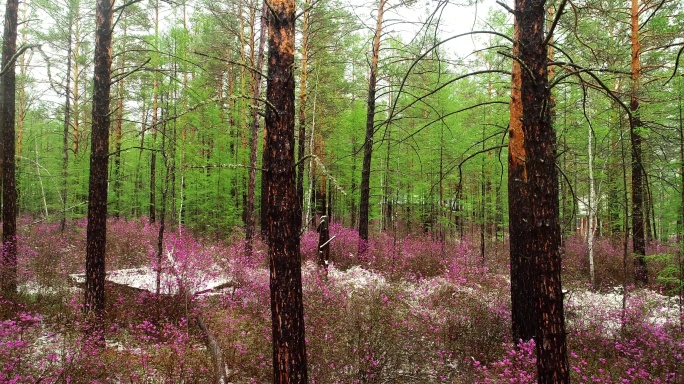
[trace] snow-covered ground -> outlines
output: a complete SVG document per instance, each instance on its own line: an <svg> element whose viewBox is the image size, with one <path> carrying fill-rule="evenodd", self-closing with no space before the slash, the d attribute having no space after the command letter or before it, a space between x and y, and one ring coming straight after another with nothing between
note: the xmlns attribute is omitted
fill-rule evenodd
<svg viewBox="0 0 684 384"><path fill-rule="evenodd" d="M662 295L651 290L641 289L630 291L625 295L622 287L616 287L608 292L598 292L590 290L574 290L566 293L565 305L568 321L578 326L591 327L598 327L605 332L612 334L621 328L623 306L629 311L644 311L645 318L652 325L675 324L679 321L680 316L678 298Z"/></svg>
<svg viewBox="0 0 684 384"><path fill-rule="evenodd" d="M227 285L231 283L232 279L228 276L224 276L213 270L209 272L197 274L191 279L185 279L176 275L165 272L160 272L160 294L173 295L179 293L179 284L187 285L185 288L189 289L191 294L198 294L208 292ZM136 289L155 293L157 284L157 271L149 267L140 267L142 268L121 269L108 272L105 279L110 282L117 284L127 286ZM85 274L73 274L69 277L77 284L85 284Z"/></svg>

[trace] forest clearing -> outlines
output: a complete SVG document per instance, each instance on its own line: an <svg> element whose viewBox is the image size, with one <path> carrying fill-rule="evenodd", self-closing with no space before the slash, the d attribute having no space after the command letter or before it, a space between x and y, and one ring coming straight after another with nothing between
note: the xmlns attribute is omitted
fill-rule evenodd
<svg viewBox="0 0 684 384"><path fill-rule="evenodd" d="M684 72L684 10L677 0L471 0L353 0L95 0L5 0L0 75L0 173L2 237L0 251L0 383L570 383L684 383Z"/></svg>

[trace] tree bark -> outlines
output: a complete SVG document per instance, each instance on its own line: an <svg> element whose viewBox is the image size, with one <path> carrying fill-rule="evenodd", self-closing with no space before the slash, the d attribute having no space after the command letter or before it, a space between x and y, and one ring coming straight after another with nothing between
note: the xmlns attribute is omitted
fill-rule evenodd
<svg viewBox="0 0 684 384"><path fill-rule="evenodd" d="M589 193L587 207L588 219L588 230L587 235L588 255L589 265L590 281L593 289L595 286L595 276L594 253L594 237L596 229L597 219L596 221L597 206L595 187L595 183L593 169L593 130L589 123L588 136L588 143L587 147L588 152Z"/></svg>
<svg viewBox="0 0 684 384"><path fill-rule="evenodd" d="M643 204L643 171L640 129L643 125L640 119L638 94L641 68L640 62L639 17L639 0L631 0L631 95L630 106L631 116L629 121L630 125L630 134L632 149L632 237L632 244L635 257L635 282L644 285L648 283L648 275L645 257L645 246Z"/></svg>
<svg viewBox="0 0 684 384"><path fill-rule="evenodd" d="M17 101L17 106L16 127L17 131L16 144L16 150L15 152L18 157L22 156L23 141L26 117L29 107L29 96L26 87L26 81L28 74L30 63L30 59L26 61L26 55L22 54L19 60L20 83L18 89L16 89ZM17 23L23 25L21 32L20 42L17 44L21 46L27 43L27 30L29 22L27 12L28 4L23 2L21 20Z"/></svg>
<svg viewBox="0 0 684 384"><path fill-rule="evenodd" d="M678 292L679 296L678 300L679 304L680 327L680 331L684 331L684 284L682 284L682 280L684 280L684 265L683 261L684 245L684 113L682 105L682 84L681 77L679 82L678 103L678 112L680 155L680 199L680 224L678 236L679 244L679 249L677 253L677 259L680 284Z"/></svg>
<svg viewBox="0 0 684 384"><path fill-rule="evenodd" d="M65 80L66 82L64 90L65 94L62 153L62 183L61 187L62 201L62 210L60 222L60 230L63 232L66 226L67 209L68 179L69 140L69 136L71 111L71 91L70 87L72 64L73 23L74 17L72 8L70 6L68 13L68 18L67 64Z"/></svg>
<svg viewBox="0 0 684 384"><path fill-rule="evenodd" d="M256 175L258 144L258 135L260 115L259 114L259 100L261 96L261 71L263 67L264 57L264 49L266 37L268 6L264 3L262 10L258 50L257 56L256 69L252 76L252 89L254 102L252 106L252 115L250 145L250 165L248 179L248 189L246 205L246 229L245 234L247 250L251 253L253 239L256 229L255 205Z"/></svg>
<svg viewBox="0 0 684 384"><path fill-rule="evenodd" d="M319 266L323 267L327 270L330 256L330 245L329 224L329 220L327 215L322 215L318 226L319 238L318 245L317 249Z"/></svg>
<svg viewBox="0 0 684 384"><path fill-rule="evenodd" d="M74 118L72 123L73 137L72 150L75 156L77 155L81 149L81 136L83 136L80 125L81 97L80 83L81 75L81 67L79 63L81 47L80 18L80 2L75 1L75 9L72 11L74 15L74 19L72 19L73 33L74 34L73 39L72 57L73 67L73 84L72 97Z"/></svg>
<svg viewBox="0 0 684 384"><path fill-rule="evenodd" d="M270 281L273 349L273 383L307 383L307 373L301 274L298 231L301 224L301 212L296 189L294 121L295 104L294 61L295 27L295 0L271 0L270 5L272 14L268 24L269 46L267 93L268 106L266 110L266 151L269 157L267 173L268 177L267 203L268 249L270 264Z"/></svg>
<svg viewBox="0 0 684 384"><path fill-rule="evenodd" d="M359 217L359 237L358 254L362 255L366 252L369 235L369 216L370 182L371 164L373 147L374 123L376 99L376 91L380 44L383 22L383 16L386 0L379 0L375 33L373 41L372 52L370 67L367 103L367 109L366 128L364 146L364 151L360 190Z"/></svg>
<svg viewBox="0 0 684 384"><path fill-rule="evenodd" d="M0 80L0 125L2 136L2 195L3 199L2 214L2 269L3 275L1 281L3 294L11 294L17 291L17 255L16 232L17 200L15 169L15 93L16 84L15 65L11 60L17 50L18 0L7 0L4 24L2 55L2 69L10 68Z"/></svg>
<svg viewBox="0 0 684 384"><path fill-rule="evenodd" d="M114 186L113 190L115 197L114 216L118 218L121 212L121 196L122 192L121 169L122 125L123 127L124 111L125 83L125 79L121 78L118 82L117 91L117 103L114 144L114 168L113 166ZM126 46L126 41L127 29L125 23L123 26L123 35L121 51L119 58L119 75L123 75L125 72Z"/></svg>
<svg viewBox="0 0 684 384"><path fill-rule="evenodd" d="M309 28L310 11L309 9L311 0L305 0L302 24L301 62L299 88L299 103L298 126L298 159L297 182L297 190L300 207L304 208L304 181L305 163L304 161L306 137L306 115L307 91L308 68L309 52L309 37L310 33ZM313 154L313 147L310 149ZM309 223L302 223L305 226Z"/></svg>
<svg viewBox="0 0 684 384"><path fill-rule="evenodd" d="M110 108L111 69L112 57L112 38L113 0L98 0L96 6L96 29L95 44L92 119L88 212L86 251L86 275L85 312L93 311L99 316L104 309L105 299L104 285L105 273L105 257L108 184L108 172Z"/></svg>
<svg viewBox="0 0 684 384"><path fill-rule="evenodd" d="M550 96L547 67L547 50L544 33L545 1L531 0L515 0L515 52L521 68L517 70L520 80L514 79L514 85L510 131L512 143L509 143L509 182L512 187L509 191L511 252L511 275L514 334L532 331L536 346L538 383L569 383L569 376L561 283L561 267L558 176L555 165L555 133L551 125ZM520 87L520 109L516 104L515 85L518 80ZM532 312L526 315L521 313L521 308L531 308ZM534 325L520 324L521 320L527 320ZM528 297L522 297L520 292L531 293Z"/></svg>
<svg viewBox="0 0 684 384"><path fill-rule="evenodd" d="M533 316L535 304L531 301L533 290L531 283L533 277L532 260L527 239L531 238L531 228L526 224L532 221L531 213L528 208L531 200L526 160L525 139L523 128L523 109L521 91L522 82L521 75L522 69L519 62L514 60L512 68L512 78L510 110L508 172L510 247L511 299L512 309L512 334L514 342L527 341L533 338L537 327L536 320ZM518 57L520 53L520 26L516 23L514 27L514 37L513 56Z"/></svg>
<svg viewBox="0 0 684 384"><path fill-rule="evenodd" d="M155 150L157 133L159 101L158 103L159 93L159 83L158 74L155 70L154 75L153 86L152 117L151 137L152 135L152 145L153 149L150 154L150 169L149 192L149 200L148 213L150 223L155 223L156 219L156 173L157 154ZM155 3L155 31L154 40L155 48L158 49L159 31L159 5L158 0Z"/></svg>

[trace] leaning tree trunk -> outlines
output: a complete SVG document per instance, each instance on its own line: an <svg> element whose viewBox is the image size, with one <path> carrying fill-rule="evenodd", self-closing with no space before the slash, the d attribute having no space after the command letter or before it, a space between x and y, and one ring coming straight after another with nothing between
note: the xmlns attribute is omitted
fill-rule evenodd
<svg viewBox="0 0 684 384"><path fill-rule="evenodd" d="M295 102L294 64L295 24L295 0L271 0L272 16L269 20L268 75L267 81L266 140L265 150L268 154L268 166L266 173L268 180L267 198L268 250L270 265L270 280L273 352L273 383L307 383L307 374L300 257L298 232L301 224L301 212L296 189L294 121Z"/></svg>
<svg viewBox="0 0 684 384"><path fill-rule="evenodd" d="M96 28L94 66L92 121L88 213L86 252L86 276L85 311L94 311L96 315L100 315L104 308L105 300L104 284L105 274L105 256L108 185L108 171L110 108L111 71L112 55L112 32L113 0L98 0L96 11Z"/></svg>
<svg viewBox="0 0 684 384"><path fill-rule="evenodd" d="M644 219L643 214L643 170L640 129L643 125L640 119L638 94L641 68L640 62L639 17L639 0L631 0L631 94L630 107L631 115L629 120L632 149L632 220L633 251L635 256L635 282L642 284L648 284L648 276L645 255Z"/></svg>
<svg viewBox="0 0 684 384"><path fill-rule="evenodd" d="M359 239L358 254L361 255L365 253L367 249L367 243L369 236L369 211L370 189L370 178L373 143L377 77L379 57L380 43L382 32L384 5L385 6L386 0L379 1L375 33L373 43L370 67L368 96L367 99L367 112L362 171L360 190L359 219Z"/></svg>
<svg viewBox="0 0 684 384"><path fill-rule="evenodd" d="M547 67L547 52L544 32L545 2L536 0L515 0L516 55L523 70L519 71L520 97L520 111L513 111L520 119L521 125L512 124L509 164L514 170L508 174L514 178L509 194L511 215L510 222L512 299L518 303L513 308L514 332L516 328L515 322L526 318L520 314L520 300L529 301L532 311L528 318L534 327L517 325L521 330L533 332L536 347L538 383L568 383L569 377L561 282L561 267L558 176L555 164L555 133L551 125L550 96ZM517 290L531 294L524 299ZM522 264L528 270L520 270Z"/></svg>
<svg viewBox="0 0 684 384"><path fill-rule="evenodd" d="M3 294L10 294L16 292L17 284L17 255L16 232L17 198L15 171L15 89L16 80L14 56L17 51L16 41L17 37L18 0L8 0L6 4L5 22L3 38L2 57L2 71L5 72L0 81L0 126L2 137L2 181L3 185L2 192L3 201L2 214L2 275L1 281Z"/></svg>

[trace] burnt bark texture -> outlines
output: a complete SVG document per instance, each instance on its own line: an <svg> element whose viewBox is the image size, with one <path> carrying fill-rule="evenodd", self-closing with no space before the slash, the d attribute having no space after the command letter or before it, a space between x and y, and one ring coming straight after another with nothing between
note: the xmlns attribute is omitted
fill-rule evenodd
<svg viewBox="0 0 684 384"><path fill-rule="evenodd" d="M267 225L272 321L273 355L273 383L307 383L307 372L299 241L299 230L302 216L295 184L295 84L294 80L295 6L294 0L271 0L271 14L268 25L268 62L266 124L266 143L265 150L268 154Z"/></svg>
<svg viewBox="0 0 684 384"><path fill-rule="evenodd" d="M17 34L18 0L7 0L6 7L2 53L2 70L6 72L0 80L0 127L2 135L2 195L3 199L2 216L2 277L1 281L3 294L11 294L17 291L17 254L16 233L17 195L15 173L15 96L16 78L13 57L17 51Z"/></svg>
<svg viewBox="0 0 684 384"><path fill-rule="evenodd" d="M359 213L359 239L358 254L362 255L366 252L369 235L369 215L370 181L371 165L373 146L375 108L376 104L376 92L380 44L382 33L383 17L386 0L379 0L375 32L373 42L370 65L367 102L367 110L366 127L364 145L362 170L361 175Z"/></svg>
<svg viewBox="0 0 684 384"><path fill-rule="evenodd" d="M632 155L632 160L631 164L632 172L632 235L635 270L635 282L644 285L648 283L648 275L645 257L646 252L645 247L643 184L644 186L641 142L642 138L640 130L643 126L639 109L640 105L638 96L640 87L640 75L641 71L640 56L641 49L639 35L639 0L631 0L631 86L630 109L631 115L629 120Z"/></svg>
<svg viewBox="0 0 684 384"><path fill-rule="evenodd" d="M515 105L517 94L515 77L511 117L509 152L509 177L513 179L509 183L510 217L512 313L514 335L525 340L532 334L536 344L538 383L568 383L569 377L561 282L561 243L559 219L559 197L558 176L555 164L555 134L551 123L550 104L551 98L548 80L547 61L547 50L544 31L545 1L535 0L515 0L515 53L519 66L519 105Z"/></svg>
<svg viewBox="0 0 684 384"><path fill-rule="evenodd" d="M512 334L514 342L523 341L528 341L534 337L537 324L533 315L534 311L534 303L532 299L533 286L529 283L533 280L532 259L529 248L531 244L525 240L531 238L531 226L527 225L532 219L530 207L530 183L527 176L526 157L522 115L521 76L522 67L519 62L513 60L509 131L508 185L509 191L509 225L511 229L510 258L512 318ZM520 29L517 23L514 27L514 40L513 53L514 57L519 57L519 37Z"/></svg>
<svg viewBox="0 0 684 384"><path fill-rule="evenodd" d="M105 272L106 220L107 219L109 134L110 118L110 99L112 52L112 30L113 0L98 0L96 6L96 34L94 60L93 101L92 108L92 129L89 184L88 215L86 249L86 273L85 312L94 311L96 315L100 315L104 308L105 300L104 284Z"/></svg>

